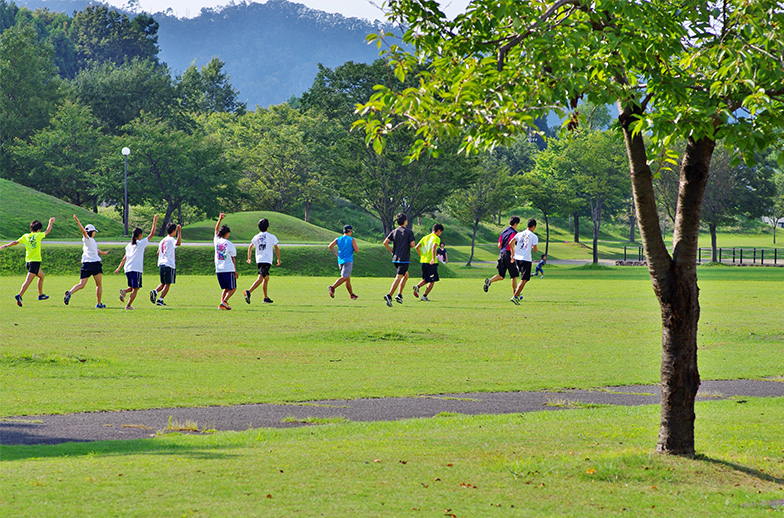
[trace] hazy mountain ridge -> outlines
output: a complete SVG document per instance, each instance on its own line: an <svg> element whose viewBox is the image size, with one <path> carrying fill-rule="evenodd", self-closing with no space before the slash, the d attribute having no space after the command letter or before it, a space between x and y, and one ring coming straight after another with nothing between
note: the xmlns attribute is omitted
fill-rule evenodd
<svg viewBox="0 0 784 518"><path fill-rule="evenodd" d="M160 25L158 36L161 61L166 62L175 73L182 72L192 64L200 67L216 56L226 63L225 70L230 75L232 84L240 93L240 101L247 101L249 109L285 102L292 96L297 96L310 87L317 72L319 62L332 69L347 61L370 62L378 57L378 48L365 43L365 37L372 32L393 30L390 25L324 12L284 0L270 0L264 4L252 3L236 4L214 9L203 8L198 17L187 19L160 12L152 14ZM76 0L17 0L17 5L31 9L42 8L70 14L98 3Z"/></svg>

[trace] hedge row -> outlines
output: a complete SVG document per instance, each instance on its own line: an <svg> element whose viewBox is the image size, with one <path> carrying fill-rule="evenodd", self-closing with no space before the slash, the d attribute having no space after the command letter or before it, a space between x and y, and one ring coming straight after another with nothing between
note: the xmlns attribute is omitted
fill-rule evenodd
<svg viewBox="0 0 784 518"><path fill-rule="evenodd" d="M334 254L325 246L300 246L296 247L280 247L281 255L281 267L273 267L273 275L321 276L325 277L336 276L339 272ZM44 241L42 270L48 275L79 275L82 249L80 245L55 245L47 246ZM394 275L390 254L382 245L363 245L355 256L353 275L360 277L390 277ZM213 251L211 246L184 246L177 249L176 255L178 275L214 275ZM18 245L0 252L0 275L24 275L26 271L24 259L24 246ZM109 255L103 258L104 273L112 273L120 262L124 253L124 246L103 246L99 244L100 249L111 251ZM241 274L249 275L256 272L255 264L251 265L246 263L247 247L238 247L237 265ZM145 273L157 272L157 243L153 243L145 252ZM443 277L454 277L454 274L442 265L438 273ZM420 274L416 258L411 273L414 278Z"/></svg>

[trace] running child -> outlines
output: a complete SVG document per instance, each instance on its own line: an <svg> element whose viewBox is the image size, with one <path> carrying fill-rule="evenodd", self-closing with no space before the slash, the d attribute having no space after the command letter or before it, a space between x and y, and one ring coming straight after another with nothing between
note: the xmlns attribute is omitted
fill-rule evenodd
<svg viewBox="0 0 784 518"><path fill-rule="evenodd" d="M181 245L181 225L177 225L170 223L167 227L167 236L160 243L158 249L158 263L160 283L155 289L150 291L150 302L161 306L165 306L164 298L167 295L171 285L175 283L176 277L175 249ZM174 236L176 232L176 240Z"/></svg>
<svg viewBox="0 0 784 518"><path fill-rule="evenodd" d="M396 275L389 291L384 297L387 306L392 307L392 295L398 288L398 294L395 298L395 301L402 304L403 301L402 292L409 275L408 271L410 263L410 249L415 247L414 235L412 231L406 227L407 217L405 213L398 213L395 219L398 227L389 233L389 234L382 243L392 255L392 261L396 268ZM393 247L389 247L389 243L393 243Z"/></svg>
<svg viewBox="0 0 784 518"><path fill-rule="evenodd" d="M359 297L353 293L350 277L353 269L353 254L359 251L356 239L353 238L353 227L350 225L345 225L342 230L344 234L331 242L328 247L337 257L341 275L333 284L328 287L329 296L334 298L335 294L335 289L342 284L345 284L351 300L355 300ZM337 245L337 251L334 249Z"/></svg>
<svg viewBox="0 0 784 518"><path fill-rule="evenodd" d="M273 303L273 300L268 297L268 292L269 272L272 265L273 255L273 249L277 259L276 266L280 266L281 262L278 244L279 242L276 236L268 232L269 222L265 217L258 221L258 227L260 231L252 240L248 248L247 263L252 265L251 254L254 247L256 251L256 262L258 270L258 276L250 288L243 293L246 303L250 304L251 298L251 293L261 284L264 297L263 303Z"/></svg>
<svg viewBox="0 0 784 518"><path fill-rule="evenodd" d="M147 237L141 238L143 231L140 227L133 228L131 243L126 246L125 253L120 263L114 272L116 275L124 264L124 270L128 283L128 289L121 288L119 294L119 300L125 303L125 298L129 293L129 299L124 310L133 310L132 304L136 297L139 290L142 286L142 278L144 266L144 252L149 243L149 241L154 235L159 215L155 214L153 220L151 231Z"/></svg>
<svg viewBox="0 0 784 518"><path fill-rule="evenodd" d="M498 241L499 255L497 266L498 273L491 278L485 278L483 289L487 293L491 284L504 279L507 272L509 272L512 283L512 293L516 292L517 288L517 278L519 274L517 266L513 258L514 237L517 232L517 228L521 219L516 216L512 216L509 221L509 225L501 234Z"/></svg>
<svg viewBox="0 0 784 518"><path fill-rule="evenodd" d="M529 219L527 223L527 229L516 234L514 238L515 246L515 252L514 257L520 273L521 278L520 282L513 295L511 302L518 305L522 297L521 293L524 287L531 277L532 257L532 252L537 252L538 236L534 233L537 223L535 219Z"/></svg>
<svg viewBox="0 0 784 518"><path fill-rule="evenodd" d="M540 275L540 279L543 279L543 267L546 263L546 254L541 255L541 259L538 263L535 270L535 276L536 274Z"/></svg>
<svg viewBox="0 0 784 518"><path fill-rule="evenodd" d="M89 224L84 228L76 215L73 216L79 227L82 233L83 251L81 259L80 282L65 292L64 299L64 304L68 305L71 298L74 293L84 288L89 278L93 277L96 287L96 296L97 300L96 309L103 309L107 307L102 302L102 264L101 256L106 256L110 252L100 250L94 237L97 232L95 225Z"/></svg>
<svg viewBox="0 0 784 518"><path fill-rule="evenodd" d="M44 272L40 269L42 260L41 247L41 242L51 231L55 219L53 216L49 221L46 231L42 232L43 224L38 220L32 221L30 225L30 233L26 233L18 239L2 246L0 249L4 249L18 244L23 243L25 247L25 258L27 273L25 280L22 285L20 291L15 297L16 302L19 307L22 307L22 298L29 286L36 277L38 278L37 285L39 294L37 300L47 300L49 297L43 293Z"/></svg>
<svg viewBox="0 0 784 518"><path fill-rule="evenodd" d="M218 220L215 227L214 246L215 253L214 258L216 273L222 291L221 296L221 300L219 308L222 310L231 310L228 301L236 290L236 280L239 276L239 272L236 269L236 249L233 243L228 240L230 233L230 227L220 224L225 217L225 213L220 213Z"/></svg>
<svg viewBox="0 0 784 518"><path fill-rule="evenodd" d="M412 288L415 297L419 297L419 292L420 288L427 284L426 292L421 296L421 301L429 301L428 296L433 288L435 283L439 281L438 268L437 252L440 242L440 236L444 229L443 224L435 223L432 229L432 233L422 238L415 248L420 256L420 260L422 271L422 280Z"/></svg>

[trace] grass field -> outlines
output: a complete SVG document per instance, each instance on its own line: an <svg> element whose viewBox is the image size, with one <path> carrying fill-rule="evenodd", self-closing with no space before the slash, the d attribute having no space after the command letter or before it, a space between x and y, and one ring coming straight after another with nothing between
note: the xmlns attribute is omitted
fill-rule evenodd
<svg viewBox="0 0 784 518"><path fill-rule="evenodd" d="M0 408L3 416L142 408L430 394L450 392L550 389L658 382L661 324L645 268L586 269L552 266L544 280L531 280L521 307L510 304L507 283L496 283L486 295L480 281L491 269L456 269L462 277L439 282L429 303L418 302L407 292L405 303L388 309L381 300L390 279L354 278L359 301L350 301L343 290L330 300L325 290L332 278L273 277L269 288L274 305L246 304L236 294L231 312L218 311L218 283L210 276L181 276L169 295L167 308L154 307L142 296L134 312L122 311L114 293L124 284L119 276L106 278L106 311L95 310L93 290L83 290L66 307L58 297L16 308L12 296L22 278L0 277L0 322L4 346L0 358ZM0 516L161 516L240 516L675 516L755 516L770 512L784 496L784 439L781 434L784 400L745 399L697 404L697 460L664 458L652 454L658 428L659 407L599 408L500 416L443 415L432 419L381 423L336 422L313 427L193 436L173 434L140 441L0 447ZM783 269L700 268L702 315L699 335L701 376L706 379L782 376L784 336L781 323ZM49 293L61 294L76 278L51 276L46 281ZM240 277L241 288L252 279Z"/></svg>

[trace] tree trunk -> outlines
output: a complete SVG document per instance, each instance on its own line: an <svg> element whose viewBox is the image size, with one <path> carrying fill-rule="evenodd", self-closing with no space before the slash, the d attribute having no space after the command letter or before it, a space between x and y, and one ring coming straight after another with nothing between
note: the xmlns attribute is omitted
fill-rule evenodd
<svg viewBox="0 0 784 518"><path fill-rule="evenodd" d="M647 155L642 135L632 133L631 126L637 118L632 111L640 108L626 108L619 103L619 119L623 132L628 156L637 216L653 288L661 307L662 325L661 403L661 418L657 452L692 457L694 453L694 402L700 382L697 361L697 330L700 312L696 270L696 262L701 208L715 142L706 138L695 141L689 138L680 173L680 181L672 257L668 252L661 233L652 182L653 176L647 162Z"/></svg>
<svg viewBox="0 0 784 518"><path fill-rule="evenodd" d="M716 224L712 223L709 223L709 227L711 238L711 262L715 263L718 262L717 245L717 238L716 234L717 228Z"/></svg>
<svg viewBox="0 0 784 518"><path fill-rule="evenodd" d="M172 221L172 216L174 212L177 207L172 203L168 201L166 212L162 224L158 230L158 237L166 237L166 229L170 221Z"/></svg>
<svg viewBox="0 0 784 518"><path fill-rule="evenodd" d="M632 203L631 209L629 215L630 224L629 229L629 239L630 243L635 243L635 235L636 221L635 214L634 203Z"/></svg>
<svg viewBox="0 0 784 518"><path fill-rule="evenodd" d="M573 232L574 228L573 216L574 215L570 214L568 216L568 221L569 231L572 232Z"/></svg>
<svg viewBox="0 0 784 518"><path fill-rule="evenodd" d="M593 248L593 256L592 260L593 264L598 264L598 239L601 222L602 204L602 200L598 200L594 201L591 201L591 213L593 228L592 240Z"/></svg>
<svg viewBox="0 0 784 518"><path fill-rule="evenodd" d="M466 266L471 266L474 254L475 246L475 237L477 232L479 221L479 219L475 219L473 229L472 235L471 250L469 258L467 264L466 262Z"/></svg>
<svg viewBox="0 0 784 518"><path fill-rule="evenodd" d="M549 249L549 233L550 235L549 226L549 219L547 214L545 212L544 216L546 228L546 237L545 250L544 255L548 255Z"/></svg>
<svg viewBox="0 0 784 518"><path fill-rule="evenodd" d="M579 229L579 216L577 212L573 212L574 228L574 240L575 244L580 242Z"/></svg>
<svg viewBox="0 0 784 518"><path fill-rule="evenodd" d="M310 216L311 202L306 201L304 204L305 211L305 215L304 220L306 223L310 223Z"/></svg>

